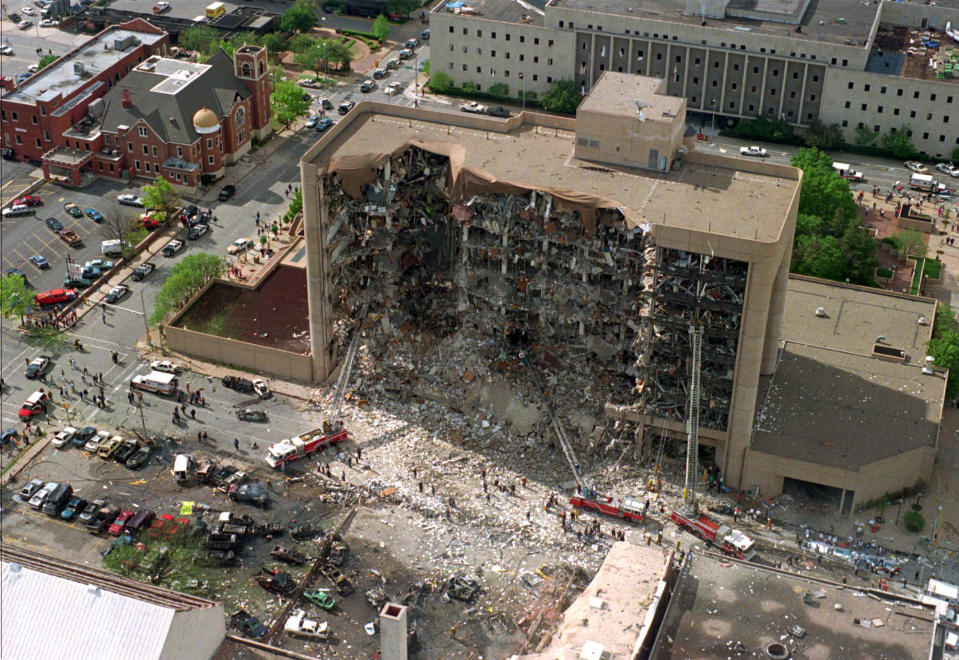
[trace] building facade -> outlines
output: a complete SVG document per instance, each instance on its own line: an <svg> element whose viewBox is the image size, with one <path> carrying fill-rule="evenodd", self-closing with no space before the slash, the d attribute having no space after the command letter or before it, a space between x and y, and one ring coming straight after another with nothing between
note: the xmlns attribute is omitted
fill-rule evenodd
<svg viewBox="0 0 959 660"><path fill-rule="evenodd" d="M853 142L859 126L868 127L878 136L891 130L910 129L913 144L931 157L948 158L959 141L959 47L944 32L948 24L959 26L959 0L943 0L934 4L882 2L877 4L848 0L826 3L793 2L746 5L725 0L697 3L668 0L637 5L625 0L550 0L542 10L528 3L475 0L462 7L437 6L431 15L431 71L447 73L458 86L470 82L481 92L495 85L506 85L509 96L518 97L524 91L542 94L555 80L573 80L584 94L606 70L664 78L669 94L686 98L689 110L721 125L743 118L781 119L802 128L817 120L840 125L848 142ZM882 88L901 90L898 105L879 97Z"/></svg>
<svg viewBox="0 0 959 660"><path fill-rule="evenodd" d="M80 187L97 176L129 179L162 177L184 189L195 189L204 177L219 178L226 166L248 152L253 139L264 139L270 132L270 90L266 48L243 45L231 58L222 50L202 64L164 57L167 36L144 21L132 21L133 27L145 29L143 34L111 28L17 88L3 95L4 145L10 144L19 159L41 162L45 178ZM55 88L71 88L70 96L56 95L59 106L48 108L38 100L53 96ZM108 67L102 67L105 52L115 61ZM40 112L28 110L31 101Z"/></svg>

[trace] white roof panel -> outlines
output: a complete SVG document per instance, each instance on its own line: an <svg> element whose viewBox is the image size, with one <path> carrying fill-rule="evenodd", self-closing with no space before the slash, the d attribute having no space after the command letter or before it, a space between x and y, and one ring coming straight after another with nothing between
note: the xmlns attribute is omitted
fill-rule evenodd
<svg viewBox="0 0 959 660"><path fill-rule="evenodd" d="M159 657L163 649L175 610L30 569L14 563L4 562L0 565L2 571L3 615L0 619L0 654L4 659L39 658L46 660L73 660L79 656L101 660L145 660Z"/></svg>

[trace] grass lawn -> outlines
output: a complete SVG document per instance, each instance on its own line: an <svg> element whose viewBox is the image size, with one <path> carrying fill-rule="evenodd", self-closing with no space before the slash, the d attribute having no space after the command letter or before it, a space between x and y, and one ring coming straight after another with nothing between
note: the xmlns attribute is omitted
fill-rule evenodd
<svg viewBox="0 0 959 660"><path fill-rule="evenodd" d="M910 289L910 293L914 295L918 295L921 285L921 277L924 276L934 279L940 279L942 268L942 262L936 259L913 257L908 257L916 262L916 264Z"/></svg>

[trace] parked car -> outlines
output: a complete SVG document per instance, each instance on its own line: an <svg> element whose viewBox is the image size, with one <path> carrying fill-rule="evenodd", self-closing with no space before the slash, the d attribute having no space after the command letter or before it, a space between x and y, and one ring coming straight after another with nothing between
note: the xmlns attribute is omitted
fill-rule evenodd
<svg viewBox="0 0 959 660"><path fill-rule="evenodd" d="M114 505L105 505L100 507L92 519L91 519L84 525L89 533L100 534L109 530L115 520L121 515L121 511L119 507Z"/></svg>
<svg viewBox="0 0 959 660"><path fill-rule="evenodd" d="M39 306L44 306L70 302L76 298L78 294L77 290L73 288L61 288L50 290L36 294L34 301Z"/></svg>
<svg viewBox="0 0 959 660"><path fill-rule="evenodd" d="M405 60L409 59L413 57L413 50L405 48L399 52L399 60Z"/></svg>
<svg viewBox="0 0 959 660"><path fill-rule="evenodd" d="M77 433L77 429L73 427L68 426L56 433L54 437L50 442L52 447L59 449L63 448L69 444L71 444L73 439Z"/></svg>
<svg viewBox="0 0 959 660"><path fill-rule="evenodd" d="M227 249L228 254L235 255L254 247L254 242L247 238L242 238L234 241Z"/></svg>
<svg viewBox="0 0 959 660"><path fill-rule="evenodd" d="M349 100L345 101L338 106L338 113L342 115L346 115L356 105L355 101Z"/></svg>
<svg viewBox="0 0 959 660"><path fill-rule="evenodd" d="M82 217L83 213L79 206L74 203L65 203L64 210L70 215L76 218Z"/></svg>
<svg viewBox="0 0 959 660"><path fill-rule="evenodd" d="M42 204L42 201L40 197L35 195L26 195L14 201L13 204L17 204L29 206L37 206Z"/></svg>
<svg viewBox="0 0 959 660"><path fill-rule="evenodd" d="M143 264L142 264L135 269L132 275L132 279L136 281L140 281L144 280L147 276L151 274L155 268L154 264L148 262Z"/></svg>
<svg viewBox="0 0 959 660"><path fill-rule="evenodd" d="M371 79L368 79L361 83L360 90L363 93L367 93L371 92L375 89L376 85L375 81Z"/></svg>
<svg viewBox="0 0 959 660"><path fill-rule="evenodd" d="M270 556L281 561L293 564L301 565L306 563L307 558L303 553L279 544L278 545L274 545L270 552Z"/></svg>
<svg viewBox="0 0 959 660"><path fill-rule="evenodd" d="M28 502L29 506L35 509L41 509L43 505L52 492L60 485L56 482L48 482L39 490L35 493Z"/></svg>
<svg viewBox="0 0 959 660"><path fill-rule="evenodd" d="M392 58L387 61L386 65L385 65L387 69L392 70L398 70L400 66L400 60L397 58Z"/></svg>
<svg viewBox="0 0 959 660"><path fill-rule="evenodd" d="M249 408L236 411L237 416L241 421L254 422L268 422L267 412L258 410L253 410Z"/></svg>
<svg viewBox="0 0 959 660"><path fill-rule="evenodd" d="M144 446L139 448L127 459L125 464L127 468L136 470L139 469L145 465L149 459L151 454L151 448Z"/></svg>
<svg viewBox="0 0 959 660"><path fill-rule="evenodd" d="M244 611L241 610L231 616L231 626L243 633L245 635L254 639L263 639L268 633L268 629L255 617L250 615Z"/></svg>
<svg viewBox="0 0 959 660"><path fill-rule="evenodd" d="M471 101L460 106L460 111L475 114L484 114L486 111L486 107L483 105L475 101Z"/></svg>
<svg viewBox="0 0 959 660"><path fill-rule="evenodd" d="M11 46L7 45L8 44L0 45L0 55L4 55L13 56L15 53ZM17 16L17 22L19 22L19 16Z"/></svg>
<svg viewBox="0 0 959 660"><path fill-rule="evenodd" d="M328 589L308 589L303 592L303 597L305 598L313 604L325 610L331 610L334 606L336 601L330 594Z"/></svg>
<svg viewBox="0 0 959 660"><path fill-rule="evenodd" d="M431 30L427 29L422 32L421 31L420 39L423 41L429 41L430 37L430 31Z"/></svg>
<svg viewBox="0 0 959 660"><path fill-rule="evenodd" d="M269 508L270 502L268 491L256 481L239 484L234 483L228 490L228 497L232 500L237 502L250 504L265 509Z"/></svg>
<svg viewBox="0 0 959 660"><path fill-rule="evenodd" d="M939 163L935 166L937 170L946 174L952 177L959 177L959 168L951 164L947 163Z"/></svg>
<svg viewBox="0 0 959 660"><path fill-rule="evenodd" d="M74 278L68 277L63 280L63 286L79 289L84 289L90 287L93 283L95 279L80 277Z"/></svg>
<svg viewBox="0 0 959 660"><path fill-rule="evenodd" d="M333 121L329 118L323 117L316 123L315 130L319 132L324 132L329 129L333 125Z"/></svg>
<svg viewBox="0 0 959 660"><path fill-rule="evenodd" d="M87 503L77 517L78 522L82 524L87 524L95 517L98 510L102 507L106 505L106 501L102 499L96 499Z"/></svg>
<svg viewBox="0 0 959 660"><path fill-rule="evenodd" d="M122 205L132 206L137 207L142 207L144 206L143 202L141 198L135 195L127 193L129 194L121 194L117 196L117 202Z"/></svg>
<svg viewBox="0 0 959 660"><path fill-rule="evenodd" d="M767 150L763 148L756 146L749 146L747 147L741 147L739 151L740 151L740 155L755 157L767 157L768 155Z"/></svg>
<svg viewBox="0 0 959 660"><path fill-rule="evenodd" d="M230 184L223 187L220 192L218 196L218 201L227 201L235 195L236 189L235 185Z"/></svg>
<svg viewBox="0 0 959 660"><path fill-rule="evenodd" d="M61 513L61 518L65 520L73 520L83 511L87 504L86 499L80 496L74 495L67 504Z"/></svg>
<svg viewBox="0 0 959 660"><path fill-rule="evenodd" d="M325 640L329 637L329 626L328 622L321 622L306 618L306 612L301 609L295 609L284 625L284 630L289 634L310 639Z"/></svg>
<svg viewBox="0 0 959 660"><path fill-rule="evenodd" d="M92 220L97 223L101 223L104 218L102 214L96 208L90 208L85 211L86 216Z"/></svg>
<svg viewBox="0 0 959 660"><path fill-rule="evenodd" d="M47 227L54 231L59 231L64 228L62 224L56 219L51 217L46 219L45 223Z"/></svg>
<svg viewBox="0 0 959 660"><path fill-rule="evenodd" d="M49 268L49 264L45 258L41 255L34 255L29 257L29 261L38 269L43 270Z"/></svg>
<svg viewBox="0 0 959 660"><path fill-rule="evenodd" d="M47 355L41 355L32 360L26 368L25 377L29 379L36 379L45 374L50 366L51 362L51 357Z"/></svg>
<svg viewBox="0 0 959 660"><path fill-rule="evenodd" d="M179 369L179 366L167 360L156 360L151 362L151 370L156 371L173 374L177 373Z"/></svg>
<svg viewBox="0 0 959 660"><path fill-rule="evenodd" d="M199 223L190 228L187 234L187 238L190 240L196 240L198 239L209 231L209 226L203 223Z"/></svg>
<svg viewBox="0 0 959 660"><path fill-rule="evenodd" d="M124 510L114 519L113 523L109 526L108 530L111 535L118 536L124 532L124 528L128 522L132 519L135 514L132 510Z"/></svg>
<svg viewBox="0 0 959 660"><path fill-rule="evenodd" d="M115 304L130 293L130 289L126 285L120 284L113 287L105 297L105 301L110 304Z"/></svg>
<svg viewBox="0 0 959 660"><path fill-rule="evenodd" d="M47 515L53 517L58 517L69 502L73 495L73 489L71 485L67 483L59 483L56 489L53 490L47 498L42 507L42 512Z"/></svg>
<svg viewBox="0 0 959 660"><path fill-rule="evenodd" d="M905 167L912 171L916 173L924 174L928 173L928 169L921 163L917 161L906 161L904 163Z"/></svg>
<svg viewBox="0 0 959 660"><path fill-rule="evenodd" d="M18 417L22 420L27 420L33 417L47 412L47 404L48 398L47 394L41 391L34 391L25 401L21 406L18 412Z"/></svg>
<svg viewBox="0 0 959 660"><path fill-rule="evenodd" d="M124 463L135 453L138 448L138 444L136 440L128 439L122 443L120 447L113 456L114 460L119 463Z"/></svg>
<svg viewBox="0 0 959 660"><path fill-rule="evenodd" d="M321 117L318 115L312 115L305 123L305 128L314 128Z"/></svg>
<svg viewBox="0 0 959 660"><path fill-rule="evenodd" d="M487 115L499 118L508 118L511 116L509 111L505 107L501 106L495 106L487 109Z"/></svg>
<svg viewBox="0 0 959 660"><path fill-rule="evenodd" d="M144 528L149 526L156 517L155 512L149 509L141 508L124 524L124 534L134 535Z"/></svg>
<svg viewBox="0 0 959 660"><path fill-rule="evenodd" d="M419 40L415 38L411 38L405 42L405 49L413 50L420 45Z"/></svg>
<svg viewBox="0 0 959 660"><path fill-rule="evenodd" d="M388 70L384 68L376 68L373 73L373 77L376 81L385 77L389 74Z"/></svg>
<svg viewBox="0 0 959 660"><path fill-rule="evenodd" d="M72 247L80 247L83 243L82 238L74 232L69 230L60 230L58 233L59 238Z"/></svg>
<svg viewBox="0 0 959 660"><path fill-rule="evenodd" d="M123 438L120 436L113 436L105 442L101 443L98 449L98 455L102 460L111 460L123 444Z"/></svg>
<svg viewBox="0 0 959 660"><path fill-rule="evenodd" d="M183 241L177 240L176 239L169 242L162 250L162 254L166 257L171 257L183 249L185 245Z"/></svg>
<svg viewBox="0 0 959 660"><path fill-rule="evenodd" d="M109 433L105 431L99 431L94 436L89 439L83 447L84 451L94 453L98 452L100 446L108 441L110 437Z"/></svg>
<svg viewBox="0 0 959 660"><path fill-rule="evenodd" d="M290 595L296 590L297 584L287 572L276 570L271 571L266 569L261 568L261 572L255 576L257 583L263 588L269 591L283 595Z"/></svg>
<svg viewBox="0 0 959 660"><path fill-rule="evenodd" d="M27 205L19 204L15 204L4 209L0 214L3 218L30 215L35 214L35 210Z"/></svg>
<svg viewBox="0 0 959 660"><path fill-rule="evenodd" d="M41 479L34 478L20 489L17 494L17 496L21 502L27 503L35 494L43 488L44 483Z"/></svg>

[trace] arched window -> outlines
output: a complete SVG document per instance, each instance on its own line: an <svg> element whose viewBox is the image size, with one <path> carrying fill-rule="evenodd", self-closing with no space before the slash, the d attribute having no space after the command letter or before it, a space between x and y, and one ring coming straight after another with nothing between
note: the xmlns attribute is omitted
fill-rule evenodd
<svg viewBox="0 0 959 660"><path fill-rule="evenodd" d="M251 70L250 64L245 62L242 66L242 76L245 77L250 77L252 69Z"/></svg>
<svg viewBox="0 0 959 660"><path fill-rule="evenodd" d="M246 116L245 108L241 106L237 109L235 117L235 126L237 129L242 128L245 124L246 119L245 114Z"/></svg>
<svg viewBox="0 0 959 660"><path fill-rule="evenodd" d="M265 71L265 64L263 60L261 59L258 64L258 73L259 75L263 75Z"/></svg>

